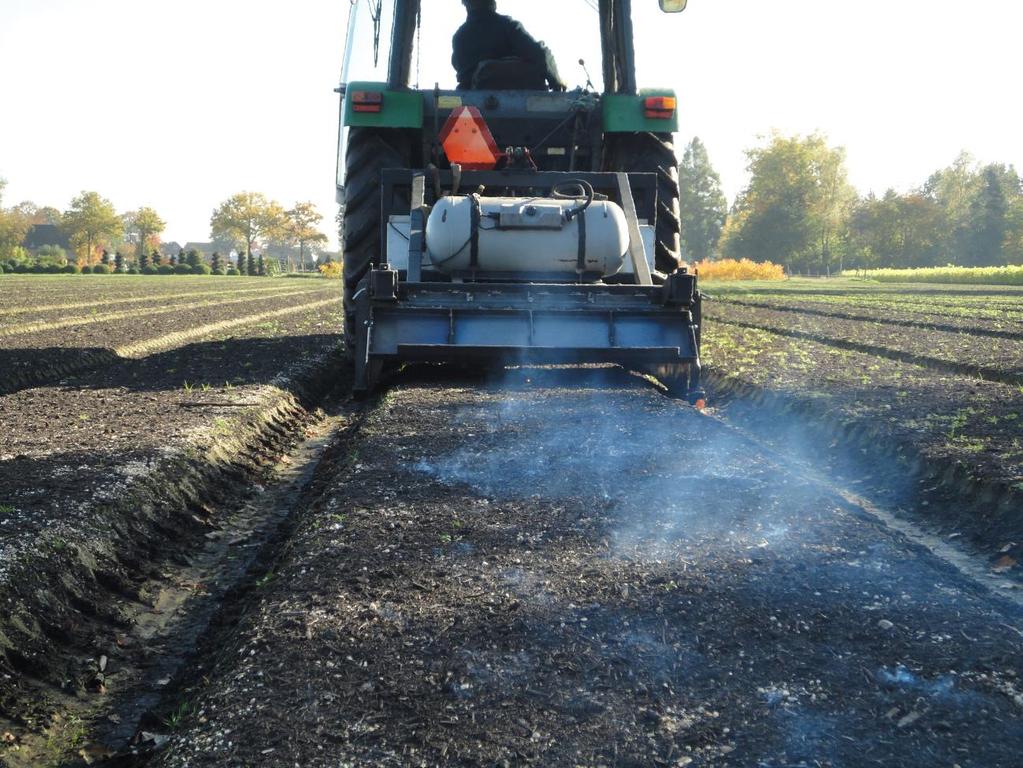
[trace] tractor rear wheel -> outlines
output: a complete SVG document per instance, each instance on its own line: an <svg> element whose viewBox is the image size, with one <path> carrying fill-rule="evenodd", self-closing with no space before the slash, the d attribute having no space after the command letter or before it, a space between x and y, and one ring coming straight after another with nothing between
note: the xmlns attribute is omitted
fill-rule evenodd
<svg viewBox="0 0 1023 768"><path fill-rule="evenodd" d="M381 170L396 168L408 168L410 161L410 142L405 134L396 130L353 127L349 129L345 156L346 162L342 224L343 288L345 354L350 361L355 355L355 308L354 297L360 282L372 266L378 264L383 250L381 239Z"/></svg>
<svg viewBox="0 0 1023 768"><path fill-rule="evenodd" d="M607 135L604 168L610 171L655 173L657 177L657 197L655 265L658 272L671 275L682 263L680 238L681 226L679 199L678 160L675 155L672 135L668 133L644 133L615 134Z"/></svg>

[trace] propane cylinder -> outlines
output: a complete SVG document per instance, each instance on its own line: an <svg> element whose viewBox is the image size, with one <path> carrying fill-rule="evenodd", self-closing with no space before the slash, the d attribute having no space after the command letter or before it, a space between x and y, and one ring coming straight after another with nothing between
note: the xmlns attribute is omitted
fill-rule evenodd
<svg viewBox="0 0 1023 768"><path fill-rule="evenodd" d="M593 201L582 211L584 200L567 198L534 198L486 197L472 195L443 197L434 205L426 224L426 243L432 267L443 272L563 273L609 276L621 270L629 243L626 216L618 205L609 201Z"/></svg>

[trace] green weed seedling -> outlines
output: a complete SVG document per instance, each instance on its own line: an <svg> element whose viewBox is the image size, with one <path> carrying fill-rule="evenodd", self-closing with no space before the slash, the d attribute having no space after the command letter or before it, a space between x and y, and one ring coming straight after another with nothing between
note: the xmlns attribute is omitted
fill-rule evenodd
<svg viewBox="0 0 1023 768"><path fill-rule="evenodd" d="M190 710L190 703L186 701L180 703L163 721L165 726L171 730L177 730L179 729Z"/></svg>

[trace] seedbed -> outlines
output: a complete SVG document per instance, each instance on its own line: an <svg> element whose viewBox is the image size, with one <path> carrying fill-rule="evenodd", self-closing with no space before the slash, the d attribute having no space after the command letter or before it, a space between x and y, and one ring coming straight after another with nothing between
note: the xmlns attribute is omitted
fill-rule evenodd
<svg viewBox="0 0 1023 768"><path fill-rule="evenodd" d="M842 298L837 300L781 297L763 297L721 296L715 299L716 303L813 315L865 322L880 323L932 330L942 330L1023 340L1023 312L1020 301L1011 301L1000 307L994 303L938 302L919 303L885 300L871 301L861 298Z"/></svg>
<svg viewBox="0 0 1023 768"><path fill-rule="evenodd" d="M993 337L970 333L968 329L958 332L903 327L881 322L869 322L732 304L728 305L710 303L705 311L707 319L753 327L895 359L903 359L946 371L994 379L1012 384L1023 384L1023 339Z"/></svg>
<svg viewBox="0 0 1023 768"><path fill-rule="evenodd" d="M58 380L63 376L112 362L120 357L135 357L224 333L242 334L249 325L306 315L314 316L332 312L339 299L337 288L317 281L314 288L296 289L292 284L276 281L277 291L250 293L175 306L161 306L148 312L138 307L89 317L65 318L31 330L31 326L13 327L0 337L0 393Z"/></svg>

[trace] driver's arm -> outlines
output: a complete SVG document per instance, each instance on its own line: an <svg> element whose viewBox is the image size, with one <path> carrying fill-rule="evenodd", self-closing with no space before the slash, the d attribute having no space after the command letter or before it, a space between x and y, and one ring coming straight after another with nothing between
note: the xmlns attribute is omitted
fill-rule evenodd
<svg viewBox="0 0 1023 768"><path fill-rule="evenodd" d="M553 55L546 45L532 37L524 28L520 22L510 20L507 31L507 37L515 56L544 69L548 83L553 90L566 90L565 84L561 81Z"/></svg>

